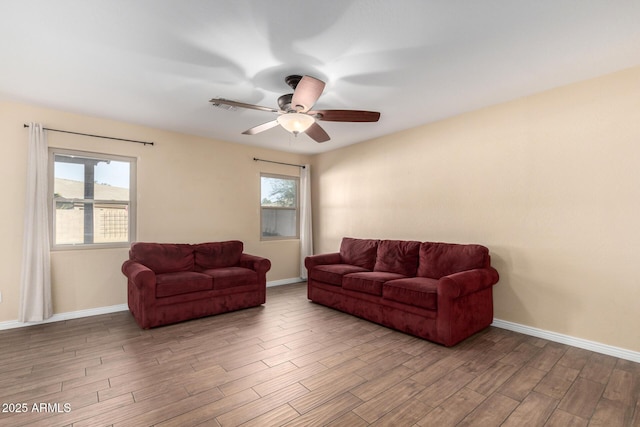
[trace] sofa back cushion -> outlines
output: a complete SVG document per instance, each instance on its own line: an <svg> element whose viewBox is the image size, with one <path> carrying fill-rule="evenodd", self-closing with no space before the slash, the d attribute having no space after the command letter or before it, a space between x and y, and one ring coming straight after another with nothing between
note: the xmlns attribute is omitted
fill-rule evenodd
<svg viewBox="0 0 640 427"><path fill-rule="evenodd" d="M420 242L415 241L393 240L381 240L378 246L376 261L373 271L381 271L395 273L410 277L415 276L417 271Z"/></svg>
<svg viewBox="0 0 640 427"><path fill-rule="evenodd" d="M490 266L490 260L488 248L475 244L463 244L441 243L424 242L420 245L419 258L418 276L436 279L452 274L463 271L480 268L484 268Z"/></svg>
<svg viewBox="0 0 640 427"><path fill-rule="evenodd" d="M236 266L238 266L243 250L243 241L232 240L230 241L202 243L194 245L196 270L203 270Z"/></svg>
<svg viewBox="0 0 640 427"><path fill-rule="evenodd" d="M136 242L131 245L129 253L130 259L146 266L158 274L179 272L186 271L192 271L194 267L193 245L185 244L154 243L140 242Z"/></svg>
<svg viewBox="0 0 640 427"><path fill-rule="evenodd" d="M375 239L360 239L347 237L343 237L340 249L340 254L343 264L348 264L364 268L372 271L376 261L376 256L379 240Z"/></svg>

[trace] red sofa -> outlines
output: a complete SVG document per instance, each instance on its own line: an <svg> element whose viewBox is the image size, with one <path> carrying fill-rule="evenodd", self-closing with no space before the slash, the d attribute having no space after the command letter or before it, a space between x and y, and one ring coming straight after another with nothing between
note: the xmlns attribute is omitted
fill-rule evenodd
<svg viewBox="0 0 640 427"><path fill-rule="evenodd" d="M268 259L243 253L243 241L233 241L187 244L149 243L139 242L132 244L129 253L129 259L122 264L122 271L128 280L128 302L129 308L139 326L144 329L260 305L266 301L266 274L272 265Z"/></svg>
<svg viewBox="0 0 640 427"><path fill-rule="evenodd" d="M490 325L493 320L492 286L498 282L499 274L490 264L489 250L482 245L441 243L393 240L358 239L345 237L342 241L339 252L312 256L305 258L305 265L308 271L308 298L312 301L447 346L452 346Z"/></svg>

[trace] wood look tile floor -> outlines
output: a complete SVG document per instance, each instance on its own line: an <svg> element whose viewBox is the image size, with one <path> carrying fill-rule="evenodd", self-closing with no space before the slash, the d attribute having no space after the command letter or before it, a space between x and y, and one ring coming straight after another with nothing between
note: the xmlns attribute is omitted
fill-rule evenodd
<svg viewBox="0 0 640 427"><path fill-rule="evenodd" d="M138 328L128 311L10 330L0 331L0 426L297 426L563 426L640 426L640 364L492 327L449 349L306 301L306 283L268 288L267 305L145 331Z"/></svg>

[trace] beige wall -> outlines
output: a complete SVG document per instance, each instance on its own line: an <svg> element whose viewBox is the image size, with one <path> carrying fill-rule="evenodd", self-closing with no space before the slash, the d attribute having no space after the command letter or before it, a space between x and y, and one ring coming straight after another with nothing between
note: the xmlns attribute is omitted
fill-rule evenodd
<svg viewBox="0 0 640 427"><path fill-rule="evenodd" d="M308 157L190 136L10 102L0 102L0 192L2 196L2 219L0 226L3 243L0 247L0 289L3 299L0 303L0 322L17 319L21 259L28 131L23 128L23 123L38 122L53 128L155 142L155 147L138 144L48 132L49 146L137 157L138 167L138 208L137 241L195 242L237 239L244 241L246 252L271 258L273 266L267 277L269 281L284 280L299 277L299 244L297 240L270 242L259 242L260 172L299 175L298 168L252 161L254 156L283 162L304 163L310 161ZM124 249L57 251L52 253L52 283L55 314L126 303L126 281L119 269L129 250Z"/></svg>
<svg viewBox="0 0 640 427"><path fill-rule="evenodd" d="M502 277L495 289L495 316L499 319L640 352L639 304L640 289L640 67L547 92L316 156L313 161L314 183L315 252L335 252L342 236L408 239L486 244Z"/></svg>

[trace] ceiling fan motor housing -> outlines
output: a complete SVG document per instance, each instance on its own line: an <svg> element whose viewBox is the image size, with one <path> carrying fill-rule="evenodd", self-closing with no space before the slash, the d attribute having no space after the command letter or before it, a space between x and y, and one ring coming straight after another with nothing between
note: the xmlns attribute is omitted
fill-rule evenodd
<svg viewBox="0 0 640 427"><path fill-rule="evenodd" d="M293 93L283 95L278 98L278 105L282 111L289 112L287 111L292 111L291 104ZM290 75L284 78L285 83L289 86L295 91L299 83L303 76L299 75Z"/></svg>
<svg viewBox="0 0 640 427"><path fill-rule="evenodd" d="M278 100L278 104L281 110L286 112L291 110L291 102L293 95L291 92L290 94L286 94L279 97Z"/></svg>
<svg viewBox="0 0 640 427"><path fill-rule="evenodd" d="M286 77L285 76L285 81L287 85L288 85L293 89L295 90L302 77L301 75L290 75Z"/></svg>

